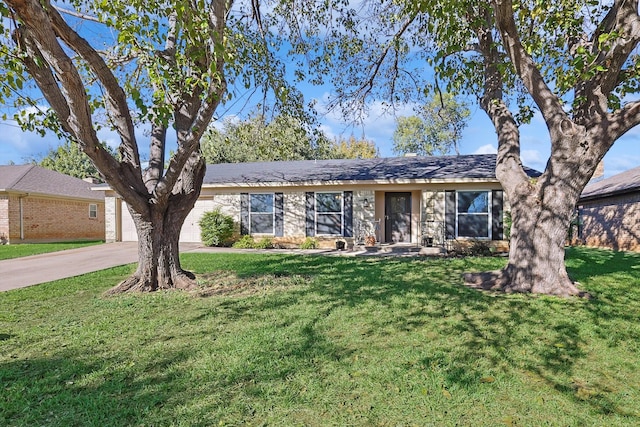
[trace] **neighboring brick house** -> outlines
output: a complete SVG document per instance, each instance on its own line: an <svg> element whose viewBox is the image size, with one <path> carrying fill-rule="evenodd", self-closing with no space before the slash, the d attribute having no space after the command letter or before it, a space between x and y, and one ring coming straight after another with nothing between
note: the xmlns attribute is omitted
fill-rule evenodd
<svg viewBox="0 0 640 427"><path fill-rule="evenodd" d="M506 209L501 186L495 175L496 155L461 155L449 156L274 162L208 165L199 199L185 221L180 236L181 242L200 242L199 220L204 212L218 208L235 219L240 224L241 232L256 237L270 237L282 246L302 243L306 237L313 237L328 246L341 239L351 243L361 243L365 237L373 235L379 243L443 244L445 240L473 238L498 241L503 239L503 217ZM113 190L106 189L106 241L123 241L138 240L134 225L125 204ZM538 176L539 172L528 170L531 176Z"/></svg>
<svg viewBox="0 0 640 427"><path fill-rule="evenodd" d="M16 243L85 240L105 240L105 224L104 193L90 190L94 184L34 165L11 165L9 166L0 166L0 242L5 243Z"/></svg>
<svg viewBox="0 0 640 427"><path fill-rule="evenodd" d="M580 238L587 246L604 247L619 250L640 251L640 166L598 182L587 185L582 194L578 205Z"/></svg>

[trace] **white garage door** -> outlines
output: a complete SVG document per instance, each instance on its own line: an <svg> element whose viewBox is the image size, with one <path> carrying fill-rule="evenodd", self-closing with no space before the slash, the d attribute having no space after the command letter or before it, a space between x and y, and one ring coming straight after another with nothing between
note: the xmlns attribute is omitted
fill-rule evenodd
<svg viewBox="0 0 640 427"><path fill-rule="evenodd" d="M188 215L181 230L180 237L180 242L193 242L200 243L201 241L199 224L198 223L205 211L213 209L213 202L210 200L198 200L193 209ZM122 241L137 241L138 238L134 223L132 218L124 201L122 204L122 229Z"/></svg>
<svg viewBox="0 0 640 427"><path fill-rule="evenodd" d="M188 215L183 224L180 235L180 242L192 242L201 243L200 228L198 223L200 219L206 211L213 210L213 204L212 200L198 200L192 210Z"/></svg>
<svg viewBox="0 0 640 427"><path fill-rule="evenodd" d="M121 231L122 241L137 241L138 238L134 222L128 209L127 204L123 201L121 205Z"/></svg>

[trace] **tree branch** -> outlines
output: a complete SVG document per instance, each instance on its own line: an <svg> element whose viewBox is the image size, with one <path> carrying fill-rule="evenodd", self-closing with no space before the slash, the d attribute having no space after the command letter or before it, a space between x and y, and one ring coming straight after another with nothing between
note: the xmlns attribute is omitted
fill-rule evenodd
<svg viewBox="0 0 640 427"><path fill-rule="evenodd" d="M210 36L207 45L206 64L202 65L202 72L210 75L210 80L205 91L197 90L190 98L186 97L183 103L176 112L176 130L178 142L178 148L169 163L166 173L160 180L154 191L154 197L161 197L171 191L183 171L185 165L199 145L200 140L218 105L226 88L226 82L223 71L224 67L224 56L220 48L224 43L224 33L227 2L223 0L212 0L209 11L209 20Z"/></svg>
<svg viewBox="0 0 640 427"><path fill-rule="evenodd" d="M80 37L64 20L55 8L50 8L50 16L54 29L61 39L86 61L103 86L106 95L105 104L108 113L121 139L121 150L126 153L123 157L123 161L132 165L140 175L140 160L135 135L135 130L127 102L126 95L120 86L117 80L103 59L84 38Z"/></svg>
<svg viewBox="0 0 640 427"><path fill-rule="evenodd" d="M401 27L394 35L377 59L370 68L372 69L367 79L348 96L351 97L355 97L359 98L361 103L364 104L364 100L374 87L375 81L386 58L393 46L393 42L399 39L406 31L414 21L417 15L415 13L407 19ZM330 102L329 109L335 108L336 104Z"/></svg>
<svg viewBox="0 0 640 427"><path fill-rule="evenodd" d="M593 77L576 89L576 95L587 99L576 115L586 122L595 115L604 116L608 110L608 97L622 81L623 67L640 40L640 18L638 14L638 1L616 0L613 5L592 36L591 43L593 51L597 58L593 66L600 66L603 71L597 71ZM609 33L619 33L611 42L600 42L600 36Z"/></svg>
<svg viewBox="0 0 640 427"><path fill-rule="evenodd" d="M164 172L164 168L166 144L166 137L167 129L166 125L159 123L152 123L149 156L149 165L144 174L144 182L149 193L153 193ZM177 15L174 11L168 18L168 28L164 50L156 53L156 55L160 56L170 64L175 66L177 27ZM158 89L154 82L154 90Z"/></svg>
<svg viewBox="0 0 640 427"><path fill-rule="evenodd" d="M20 18L22 25L28 30L29 36L44 62L52 69L50 75L55 76L56 82L55 87L51 86L52 78L40 73L33 76L43 79L36 82L43 93L48 92L48 97L57 101L51 106L61 118L65 118L66 129L80 142L84 150L115 190L125 197L127 201L143 212L146 206L146 202L142 196L145 192L140 176L137 180L125 181L118 163L102 146L98 140L91 116L91 111L84 85L80 76L72 61L58 42L57 37L52 28L50 19L40 2L21 0L6 0L6 2ZM64 104L60 106L61 96L64 100Z"/></svg>
<svg viewBox="0 0 640 427"><path fill-rule="evenodd" d="M23 62L28 72L34 79L38 85L50 106L56 113L62 129L70 135L74 135L68 124L70 114L69 107L63 94L60 90L56 79L49 67L43 66L46 62L41 52L40 52L27 27L21 26L14 31L14 36L26 53L23 59Z"/></svg>
<svg viewBox="0 0 640 427"><path fill-rule="evenodd" d="M640 124L640 101L635 101L627 104L621 109L607 115L607 124L605 127L606 132L608 132L613 141L618 139L631 129Z"/></svg>
<svg viewBox="0 0 640 427"><path fill-rule="evenodd" d="M478 41L478 48L483 57L484 69L484 91L480 99L480 105L492 121L498 137L498 148L496 174L507 190L507 194L514 194L516 188L527 181L527 176L523 168L520 156L520 136L517 122L508 108L503 98L503 79L498 67L500 60L500 53L497 49L492 32L492 16L488 9L485 13L485 24L477 29ZM509 175L509 179L504 178Z"/></svg>
<svg viewBox="0 0 640 427"><path fill-rule="evenodd" d="M547 123L551 127L560 123L568 118L558 97L553 93L544 80L542 75L531 57L525 50L518 35L514 15L512 0L493 0L497 28L500 32L504 46L515 69L527 90L540 110Z"/></svg>
<svg viewBox="0 0 640 427"><path fill-rule="evenodd" d="M91 15L63 8L57 5L53 5L54 8L61 13L75 17L84 20L103 24L102 23L99 19Z"/></svg>

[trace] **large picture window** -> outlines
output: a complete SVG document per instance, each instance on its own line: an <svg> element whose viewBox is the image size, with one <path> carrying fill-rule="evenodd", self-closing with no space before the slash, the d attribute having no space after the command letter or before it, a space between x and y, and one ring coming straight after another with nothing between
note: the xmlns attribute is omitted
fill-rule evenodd
<svg viewBox="0 0 640 427"><path fill-rule="evenodd" d="M461 191L457 193L457 234L459 237L478 238L490 238L491 229L490 222L490 192L486 191Z"/></svg>
<svg viewBox="0 0 640 427"><path fill-rule="evenodd" d="M316 235L342 235L343 227L343 194L340 192L329 192L325 193L316 193Z"/></svg>
<svg viewBox="0 0 640 427"><path fill-rule="evenodd" d="M249 215L250 223L250 234L274 234L274 194L251 194L250 197Z"/></svg>

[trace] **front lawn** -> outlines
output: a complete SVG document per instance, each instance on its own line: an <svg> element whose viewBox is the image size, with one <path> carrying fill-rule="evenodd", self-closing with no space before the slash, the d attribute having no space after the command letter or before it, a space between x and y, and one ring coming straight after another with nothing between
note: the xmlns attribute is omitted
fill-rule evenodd
<svg viewBox="0 0 640 427"><path fill-rule="evenodd" d="M0 245L0 260L16 258L40 254L65 250L100 244L105 242L103 241L75 241L71 242L44 243L22 244L18 244Z"/></svg>
<svg viewBox="0 0 640 427"><path fill-rule="evenodd" d="M640 255L571 248L568 263L571 273L595 298L591 300L483 293L460 286L462 271L496 269L505 262L497 258L437 259L393 259L283 255L190 253L183 255L184 267L195 270L207 285L198 295L174 292L104 298L101 293L132 271L132 265L0 294L0 426L99 426L232 426L241 425L328 426L455 426L640 426Z"/></svg>

